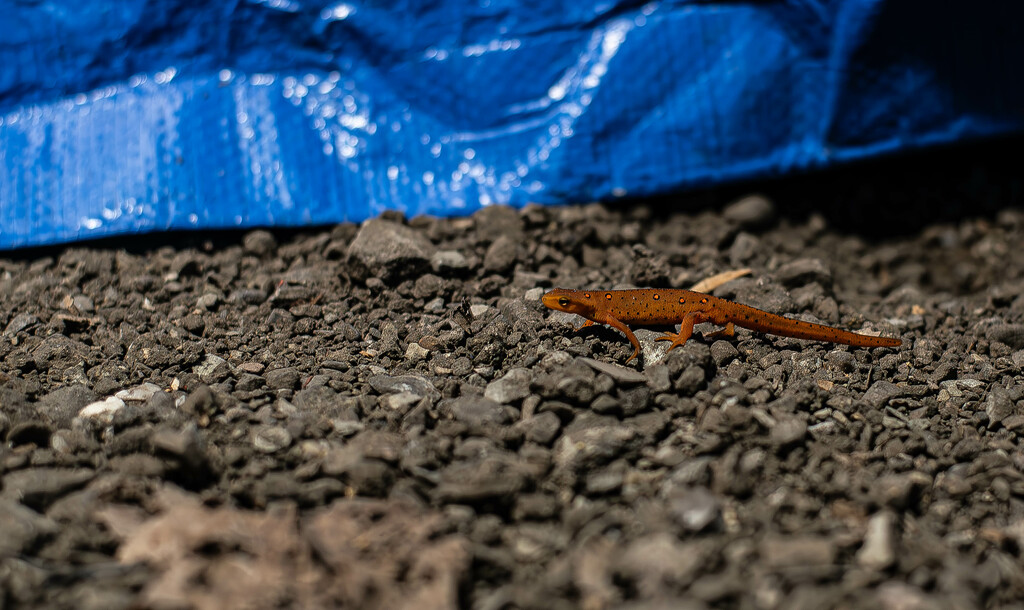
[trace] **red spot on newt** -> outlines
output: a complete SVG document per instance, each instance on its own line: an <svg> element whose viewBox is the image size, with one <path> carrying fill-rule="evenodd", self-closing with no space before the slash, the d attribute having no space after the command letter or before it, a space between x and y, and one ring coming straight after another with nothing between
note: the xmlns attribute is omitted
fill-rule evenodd
<svg viewBox="0 0 1024 610"><path fill-rule="evenodd" d="M656 340L673 341L669 350L685 343L691 335L695 324L708 322L725 327L723 334L732 335L734 325L760 332L781 336L843 344L860 347L897 347L903 343L900 339L864 335L820 324L803 322L702 293L677 289L648 289L620 290L604 292L604 302L592 299L589 292L556 288L545 294L541 300L548 308L580 315L588 320L584 327L596 322L609 325L623 332L635 348L627 363L639 355L640 344L628 325L681 325L678 333L669 332ZM651 300L661 300L662 296L667 301L677 300L678 305L672 303L652 309L648 304Z"/></svg>

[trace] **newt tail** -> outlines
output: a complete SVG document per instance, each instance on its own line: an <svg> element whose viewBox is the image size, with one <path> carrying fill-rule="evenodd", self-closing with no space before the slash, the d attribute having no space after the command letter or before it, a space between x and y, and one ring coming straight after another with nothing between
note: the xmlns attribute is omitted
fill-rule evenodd
<svg viewBox="0 0 1024 610"><path fill-rule="evenodd" d="M789 318L699 292L679 289L643 289L599 291L561 289L555 288L542 297L543 304L551 309L577 314L588 320L578 330L596 323L606 324L623 332L635 348L627 363L638 356L640 349L639 342L628 325L681 325L678 333L668 332L655 340L671 341L670 350L685 343L691 337L695 323L710 322L725 328L713 334L733 336L735 326L773 335L835 343L861 347L896 347L902 344L901 339L865 335L829 326Z"/></svg>

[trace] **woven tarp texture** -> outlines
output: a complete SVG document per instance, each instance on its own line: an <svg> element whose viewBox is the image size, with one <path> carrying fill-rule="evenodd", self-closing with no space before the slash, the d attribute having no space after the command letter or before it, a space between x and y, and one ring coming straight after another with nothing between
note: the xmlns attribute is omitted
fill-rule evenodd
<svg viewBox="0 0 1024 610"><path fill-rule="evenodd" d="M385 210L441 215L464 214L488 204L562 203L652 196L742 179L778 176L890 153L1021 132L1024 127L1024 31L1024 4L990 0L929 2L905 0L673 2L491 0L412 2L269 0L198 2L164 0L0 1L0 249L155 231L323 224L369 218Z"/></svg>

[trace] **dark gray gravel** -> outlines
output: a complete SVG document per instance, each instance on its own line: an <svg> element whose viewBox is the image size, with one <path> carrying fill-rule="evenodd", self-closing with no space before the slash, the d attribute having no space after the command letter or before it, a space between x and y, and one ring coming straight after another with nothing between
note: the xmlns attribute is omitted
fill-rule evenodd
<svg viewBox="0 0 1024 610"><path fill-rule="evenodd" d="M665 213L646 207L489 208L467 219L405 219L398 215L306 234L250 233L222 245L131 250L80 246L0 262L0 564L0 608L360 607L365 608L1016 608L1024 593L1024 215L1017 210L923 227L881 242L829 225L823 216L786 216L785 203L757 196L735 201L720 213ZM754 272L720 287L715 294L800 318L900 335L902 348L866 350L739 332L735 339L695 339L666 355L657 332L640 332L643 357L623 367L633 348L618 332L598 325L573 333L580 320L543 309L538 298L548 287L686 286L739 265Z"/></svg>

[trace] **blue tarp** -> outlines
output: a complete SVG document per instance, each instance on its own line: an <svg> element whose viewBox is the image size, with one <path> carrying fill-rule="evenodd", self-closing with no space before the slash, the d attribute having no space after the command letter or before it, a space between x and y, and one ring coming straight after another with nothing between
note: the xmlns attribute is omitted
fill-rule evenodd
<svg viewBox="0 0 1024 610"><path fill-rule="evenodd" d="M773 175L942 143L1019 132L1024 128L1024 2L879 0L681 1L673 2L492 0L412 2L269 0L198 2L175 0L0 1L0 249L155 230L314 224L361 220L391 208L414 214L461 214L492 203L575 202L660 194L688 187Z"/></svg>

